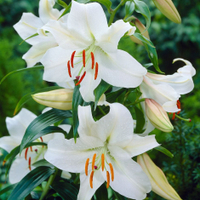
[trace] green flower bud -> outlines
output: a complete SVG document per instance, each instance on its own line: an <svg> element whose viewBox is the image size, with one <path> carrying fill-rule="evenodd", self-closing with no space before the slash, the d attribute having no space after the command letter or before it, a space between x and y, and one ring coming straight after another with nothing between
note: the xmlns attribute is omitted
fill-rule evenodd
<svg viewBox="0 0 200 200"><path fill-rule="evenodd" d="M39 93L32 95L32 98L37 102L43 105L58 109L63 110L68 110L72 109L72 103L73 93L73 89L56 89L58 90L54 90L46 92Z"/></svg>
<svg viewBox="0 0 200 200"><path fill-rule="evenodd" d="M156 6L167 18L176 23L181 23L181 18L176 8L171 0L153 0L153 1Z"/></svg>
<svg viewBox="0 0 200 200"><path fill-rule="evenodd" d="M154 127L155 127L160 130L164 132L170 132L174 129L165 110L162 107L162 106L152 99L145 99L145 111L148 118Z"/></svg>

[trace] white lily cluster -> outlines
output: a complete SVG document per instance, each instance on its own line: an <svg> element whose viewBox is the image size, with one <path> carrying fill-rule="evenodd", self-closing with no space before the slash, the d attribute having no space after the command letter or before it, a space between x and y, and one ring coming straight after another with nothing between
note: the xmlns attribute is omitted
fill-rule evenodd
<svg viewBox="0 0 200 200"><path fill-rule="evenodd" d="M83 100L89 104L95 100L94 91L102 80L112 86L123 88L138 88L142 94L140 98L145 98L146 104L142 104L145 111L146 124L144 134L138 135L135 131L137 120L133 120L131 113L125 106L119 103L107 103L104 93L100 99L98 105L105 105L110 111L98 120L94 117L91 105L84 106L78 105L78 137L75 142L74 138L68 139L61 133L52 133L36 139L40 142L46 142L47 146L38 146L28 147L19 154L11 166L9 177L10 183L17 183L34 168L34 163L44 158L51 164L67 173L67 177L71 178L68 172L80 174L80 187L77 200L90 200L98 188L106 181L106 188L111 188L127 198L139 200L145 199L148 192L152 190L153 183L148 172L147 165L141 166L132 159L136 156L142 158L141 154L159 146L154 135L148 135L155 127L165 132L173 131L173 127L166 112L179 112L180 108L176 103L182 95L190 92L194 86L192 78L196 73L191 63L183 59L174 59L183 61L186 65L172 75L160 75L151 73L129 54L125 51L118 49L118 44L123 35L133 35L136 28L120 19L108 26L106 15L100 4L95 2L84 4L72 0L70 12L63 16L61 11L54 8L55 0L40 0L39 7L39 18L30 13L24 13L20 21L13 26L23 40L33 46L23 57L26 61L29 68L40 62L44 65L44 80L56 83L65 88L47 92L34 94L33 98L41 104L62 110L71 110L74 99L73 88L78 86ZM14 117L5 119L10 136L0 138L0 147L9 152L20 144L26 129L37 116L23 108L20 113ZM155 171L155 176L160 177L156 170L151 170L151 176ZM164 197L169 195L166 190ZM163 192L158 192L161 196ZM63 130L67 128L62 126Z"/></svg>

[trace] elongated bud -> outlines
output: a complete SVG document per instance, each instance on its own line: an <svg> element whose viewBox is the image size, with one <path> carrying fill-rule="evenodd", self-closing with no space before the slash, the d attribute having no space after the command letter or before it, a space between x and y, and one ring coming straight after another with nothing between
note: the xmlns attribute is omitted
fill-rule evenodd
<svg viewBox="0 0 200 200"><path fill-rule="evenodd" d="M72 105L73 89L56 89L58 90L54 90L46 92L39 93L32 95L32 98L37 102L43 105L58 109L63 110L68 110L72 109Z"/></svg>
<svg viewBox="0 0 200 200"><path fill-rule="evenodd" d="M181 23L181 18L176 8L171 0L153 0L153 1L156 6L167 18L176 23Z"/></svg>
<svg viewBox="0 0 200 200"><path fill-rule="evenodd" d="M173 125L172 125L166 112L162 107L162 106L152 99L145 99L145 111L148 118L152 124L154 126L160 130L164 132L171 132L173 129Z"/></svg>
<svg viewBox="0 0 200 200"><path fill-rule="evenodd" d="M161 169L155 165L148 155L148 154L145 153L140 155L137 158L137 162L139 163L143 170L147 175L148 176L152 186L152 191L159 195L160 196L168 200L181 200L180 196L177 193L169 183L165 175Z"/></svg>
<svg viewBox="0 0 200 200"><path fill-rule="evenodd" d="M144 25L143 25L139 19L135 18L132 22L133 22L143 36L144 36L148 39L150 39L148 31ZM131 40L136 43L139 44L143 45L142 41L139 40L139 39L132 35L131 37L130 35Z"/></svg>

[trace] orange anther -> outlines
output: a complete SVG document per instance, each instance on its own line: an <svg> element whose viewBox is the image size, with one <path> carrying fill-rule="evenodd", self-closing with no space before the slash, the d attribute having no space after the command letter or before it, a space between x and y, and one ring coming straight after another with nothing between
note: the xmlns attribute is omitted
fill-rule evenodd
<svg viewBox="0 0 200 200"><path fill-rule="evenodd" d="M105 158L103 153L101 156L101 161L102 171L104 171L104 166Z"/></svg>
<svg viewBox="0 0 200 200"><path fill-rule="evenodd" d="M108 171L106 171L107 181L106 189L107 188L108 188L110 184L110 175Z"/></svg>
<svg viewBox="0 0 200 200"><path fill-rule="evenodd" d="M97 61L95 67L95 71L94 80L98 79L97 78L98 72L98 65Z"/></svg>
<svg viewBox="0 0 200 200"><path fill-rule="evenodd" d="M30 146L30 149L32 153L33 151L32 146Z"/></svg>
<svg viewBox="0 0 200 200"><path fill-rule="evenodd" d="M91 66L93 67L91 67L93 70L95 62L94 54L95 53L91 52L91 56L92 64Z"/></svg>
<svg viewBox="0 0 200 200"><path fill-rule="evenodd" d="M71 60L70 58L72 68L74 68L74 58L76 51L74 51L71 56Z"/></svg>
<svg viewBox="0 0 200 200"><path fill-rule="evenodd" d="M78 82L77 81L76 86L80 84L85 76L86 75L86 71L85 71Z"/></svg>
<svg viewBox="0 0 200 200"><path fill-rule="evenodd" d="M92 171L90 175L90 187L93 188L93 181L94 171Z"/></svg>
<svg viewBox="0 0 200 200"><path fill-rule="evenodd" d="M89 162L89 158L87 158L85 165L85 173L87 177L88 175L88 170Z"/></svg>
<svg viewBox="0 0 200 200"><path fill-rule="evenodd" d="M29 167L30 172L31 170L31 157L29 157L28 165Z"/></svg>
<svg viewBox="0 0 200 200"><path fill-rule="evenodd" d="M28 148L26 148L25 153L25 160L27 160L27 158Z"/></svg>
<svg viewBox="0 0 200 200"><path fill-rule="evenodd" d="M109 163L110 170L111 176L111 180L114 181L114 171L113 167L111 163Z"/></svg>
<svg viewBox="0 0 200 200"><path fill-rule="evenodd" d="M3 164L2 165L4 166L6 162L6 160L3 160Z"/></svg>
<svg viewBox="0 0 200 200"><path fill-rule="evenodd" d="M40 138L41 142L43 142L43 138L41 136Z"/></svg>
<svg viewBox="0 0 200 200"><path fill-rule="evenodd" d="M175 118L175 113L173 113L172 120L176 119Z"/></svg>
<svg viewBox="0 0 200 200"><path fill-rule="evenodd" d="M84 49L82 53L83 61L83 67L85 67L86 61L85 51Z"/></svg>
<svg viewBox="0 0 200 200"><path fill-rule="evenodd" d="M93 156L92 161L92 170L94 170L95 161L96 157L96 152Z"/></svg>
<svg viewBox="0 0 200 200"><path fill-rule="evenodd" d="M68 61L67 65L68 69L68 73L70 77L72 77L71 72L70 65L70 61Z"/></svg>
<svg viewBox="0 0 200 200"><path fill-rule="evenodd" d="M179 100L177 100L177 106L180 110L181 108L181 104ZM177 114L178 114L182 111L178 111Z"/></svg>

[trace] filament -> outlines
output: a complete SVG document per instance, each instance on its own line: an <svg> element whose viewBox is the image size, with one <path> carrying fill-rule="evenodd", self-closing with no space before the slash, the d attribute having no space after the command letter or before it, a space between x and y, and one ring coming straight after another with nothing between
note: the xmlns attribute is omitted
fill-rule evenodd
<svg viewBox="0 0 200 200"><path fill-rule="evenodd" d="M89 162L89 158L87 158L85 165L85 173L87 177L88 175L88 170Z"/></svg>

